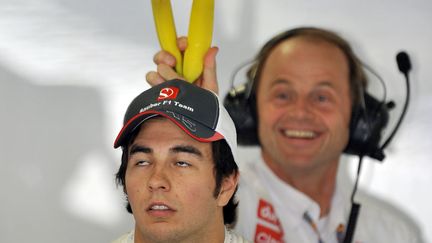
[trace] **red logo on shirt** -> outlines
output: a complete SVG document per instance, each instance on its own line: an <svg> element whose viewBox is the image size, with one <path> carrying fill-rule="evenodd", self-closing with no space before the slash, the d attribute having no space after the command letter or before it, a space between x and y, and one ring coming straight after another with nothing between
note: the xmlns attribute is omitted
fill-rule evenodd
<svg viewBox="0 0 432 243"><path fill-rule="evenodd" d="M167 99L175 99L177 97L178 91L179 91L177 87L167 87L160 90L159 97L158 96L157 101L159 101Z"/></svg>
<svg viewBox="0 0 432 243"><path fill-rule="evenodd" d="M258 217L270 223L275 225L279 225L279 221L275 213L273 206L265 200L261 199L259 202L258 211Z"/></svg>
<svg viewBox="0 0 432 243"><path fill-rule="evenodd" d="M277 232L269 228L262 225L258 224L256 230L255 238L254 242L257 243L283 243L283 235L281 232Z"/></svg>
<svg viewBox="0 0 432 243"><path fill-rule="evenodd" d="M255 243L283 243L283 230L281 226L272 204L262 199L260 199L258 206L257 217L258 215L258 222L256 227L255 236Z"/></svg>

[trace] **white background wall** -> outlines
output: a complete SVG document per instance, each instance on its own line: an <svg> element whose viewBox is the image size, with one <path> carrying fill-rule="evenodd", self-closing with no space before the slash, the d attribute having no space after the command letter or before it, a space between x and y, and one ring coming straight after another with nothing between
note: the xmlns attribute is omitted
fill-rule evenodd
<svg viewBox="0 0 432 243"><path fill-rule="evenodd" d="M112 150L112 144L121 124L123 114L130 100L147 87L144 74L153 69L152 56L159 48L155 33L149 1L81 0L0 0L0 242L108 242L131 228L134 222L123 208L123 193L115 187L114 177L120 158L120 151ZM348 39L362 59L380 73L386 83L388 97L399 105L392 112L389 127L393 128L401 109L405 93L403 77L398 73L394 55L400 50L406 50L411 56L413 65L412 78L412 100L405 122L387 150L387 158L383 164L366 159L361 179L361 188L387 200L411 216L423 230L426 240L432 241L432 215L430 189L432 182L432 165L430 161L432 145L432 81L432 54L430 46L432 42L432 2L424 0L345 1L341 0L316 1L252 0L216 0L214 44L220 47L218 70L222 94L230 87L229 78L235 66L251 58L262 44L273 35L283 30L302 25L311 25L333 29ZM183 35L187 33L190 0L173 1L178 33ZM377 81L373 80L371 85L378 96L383 93ZM351 176L355 162L344 168ZM240 76L236 83L243 82Z"/></svg>

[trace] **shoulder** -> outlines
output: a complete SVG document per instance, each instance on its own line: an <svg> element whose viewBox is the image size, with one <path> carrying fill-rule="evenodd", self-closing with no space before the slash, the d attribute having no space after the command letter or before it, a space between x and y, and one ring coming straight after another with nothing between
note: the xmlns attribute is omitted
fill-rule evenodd
<svg viewBox="0 0 432 243"><path fill-rule="evenodd" d="M366 237L374 239L380 239L380 242L422 242L421 233L420 229L415 221L404 211L390 203L372 196L364 194L358 198L361 204L360 215L358 225L358 232L356 229L356 234L363 235Z"/></svg>
<svg viewBox="0 0 432 243"><path fill-rule="evenodd" d="M111 242L114 243L133 243L134 241L134 232L132 229L132 231L121 236L117 239Z"/></svg>
<svg viewBox="0 0 432 243"><path fill-rule="evenodd" d="M255 161L243 162L240 166L240 179L238 189L236 193L236 198L239 204L237 210L237 220L235 226L236 232L245 237L249 239L253 239L258 219L258 209L260 198L267 196L260 192L264 189L262 185L263 184L257 172L258 172L256 165L253 163L259 163L258 159Z"/></svg>
<svg viewBox="0 0 432 243"><path fill-rule="evenodd" d="M259 188L257 188L257 186L262 184L259 182L260 178L258 175L257 163L261 162L258 159L255 161L249 161L245 160L238 163L239 167L240 175L239 186L237 194L239 198L243 199L244 201L248 201L256 197L258 197Z"/></svg>
<svg viewBox="0 0 432 243"><path fill-rule="evenodd" d="M259 198L263 196L260 192L263 191L261 179L258 175L256 165L252 162L241 163L240 168L240 178L239 182L238 189L236 196L239 201L240 210L247 208L249 208L246 210L250 213L249 207L256 208L257 203Z"/></svg>
<svg viewBox="0 0 432 243"><path fill-rule="evenodd" d="M240 235L236 233L232 230L230 229L226 229L226 235L224 243L249 243L251 242L245 239L245 238Z"/></svg>

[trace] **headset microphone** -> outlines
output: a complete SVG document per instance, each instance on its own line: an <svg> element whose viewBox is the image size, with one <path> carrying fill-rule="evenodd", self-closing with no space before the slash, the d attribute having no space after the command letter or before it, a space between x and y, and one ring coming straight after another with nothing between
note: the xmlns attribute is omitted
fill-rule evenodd
<svg viewBox="0 0 432 243"><path fill-rule="evenodd" d="M396 58L398 66L398 67L400 71L401 72L406 75L411 69L411 63L409 57L407 53L403 51L402 51L397 54Z"/></svg>
<svg viewBox="0 0 432 243"><path fill-rule="evenodd" d="M405 77L406 89L406 97L404 106L400 117L394 129L388 138L383 144L380 149L383 150L390 142L394 136L400 125L405 116L408 106L410 98L410 91L409 72L411 69L411 64L410 59L407 53L403 51L401 51L396 55L396 59L399 71L403 73Z"/></svg>
<svg viewBox="0 0 432 243"><path fill-rule="evenodd" d="M378 150L382 152L392 139L399 127L406 113L406 110L408 106L410 95L410 91L409 78L408 74L411 68L411 63L408 54L405 52L399 52L396 57L397 64L400 71L404 74L406 83L407 93L405 102L402 113L398 121L396 126L388 138ZM353 238L356 226L357 221L361 206L359 203L354 202L354 197L356 192L362 163L363 156L360 155L356 178L353 190L351 197L351 204L352 204L347 227L343 243L351 243ZM387 106L394 104L389 102Z"/></svg>

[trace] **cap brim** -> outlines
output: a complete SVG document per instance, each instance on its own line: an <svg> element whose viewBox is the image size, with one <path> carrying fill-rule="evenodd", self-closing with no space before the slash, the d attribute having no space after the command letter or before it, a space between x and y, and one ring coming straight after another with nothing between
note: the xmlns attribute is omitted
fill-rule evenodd
<svg viewBox="0 0 432 243"><path fill-rule="evenodd" d="M123 127L119 133L114 143L114 149L124 145L130 136L143 122L156 116L161 116L169 119L170 120L190 136L196 140L202 142L210 142L219 140L224 138L222 135L206 126L196 121L173 111L169 111L147 110L147 111L139 113L129 120Z"/></svg>

